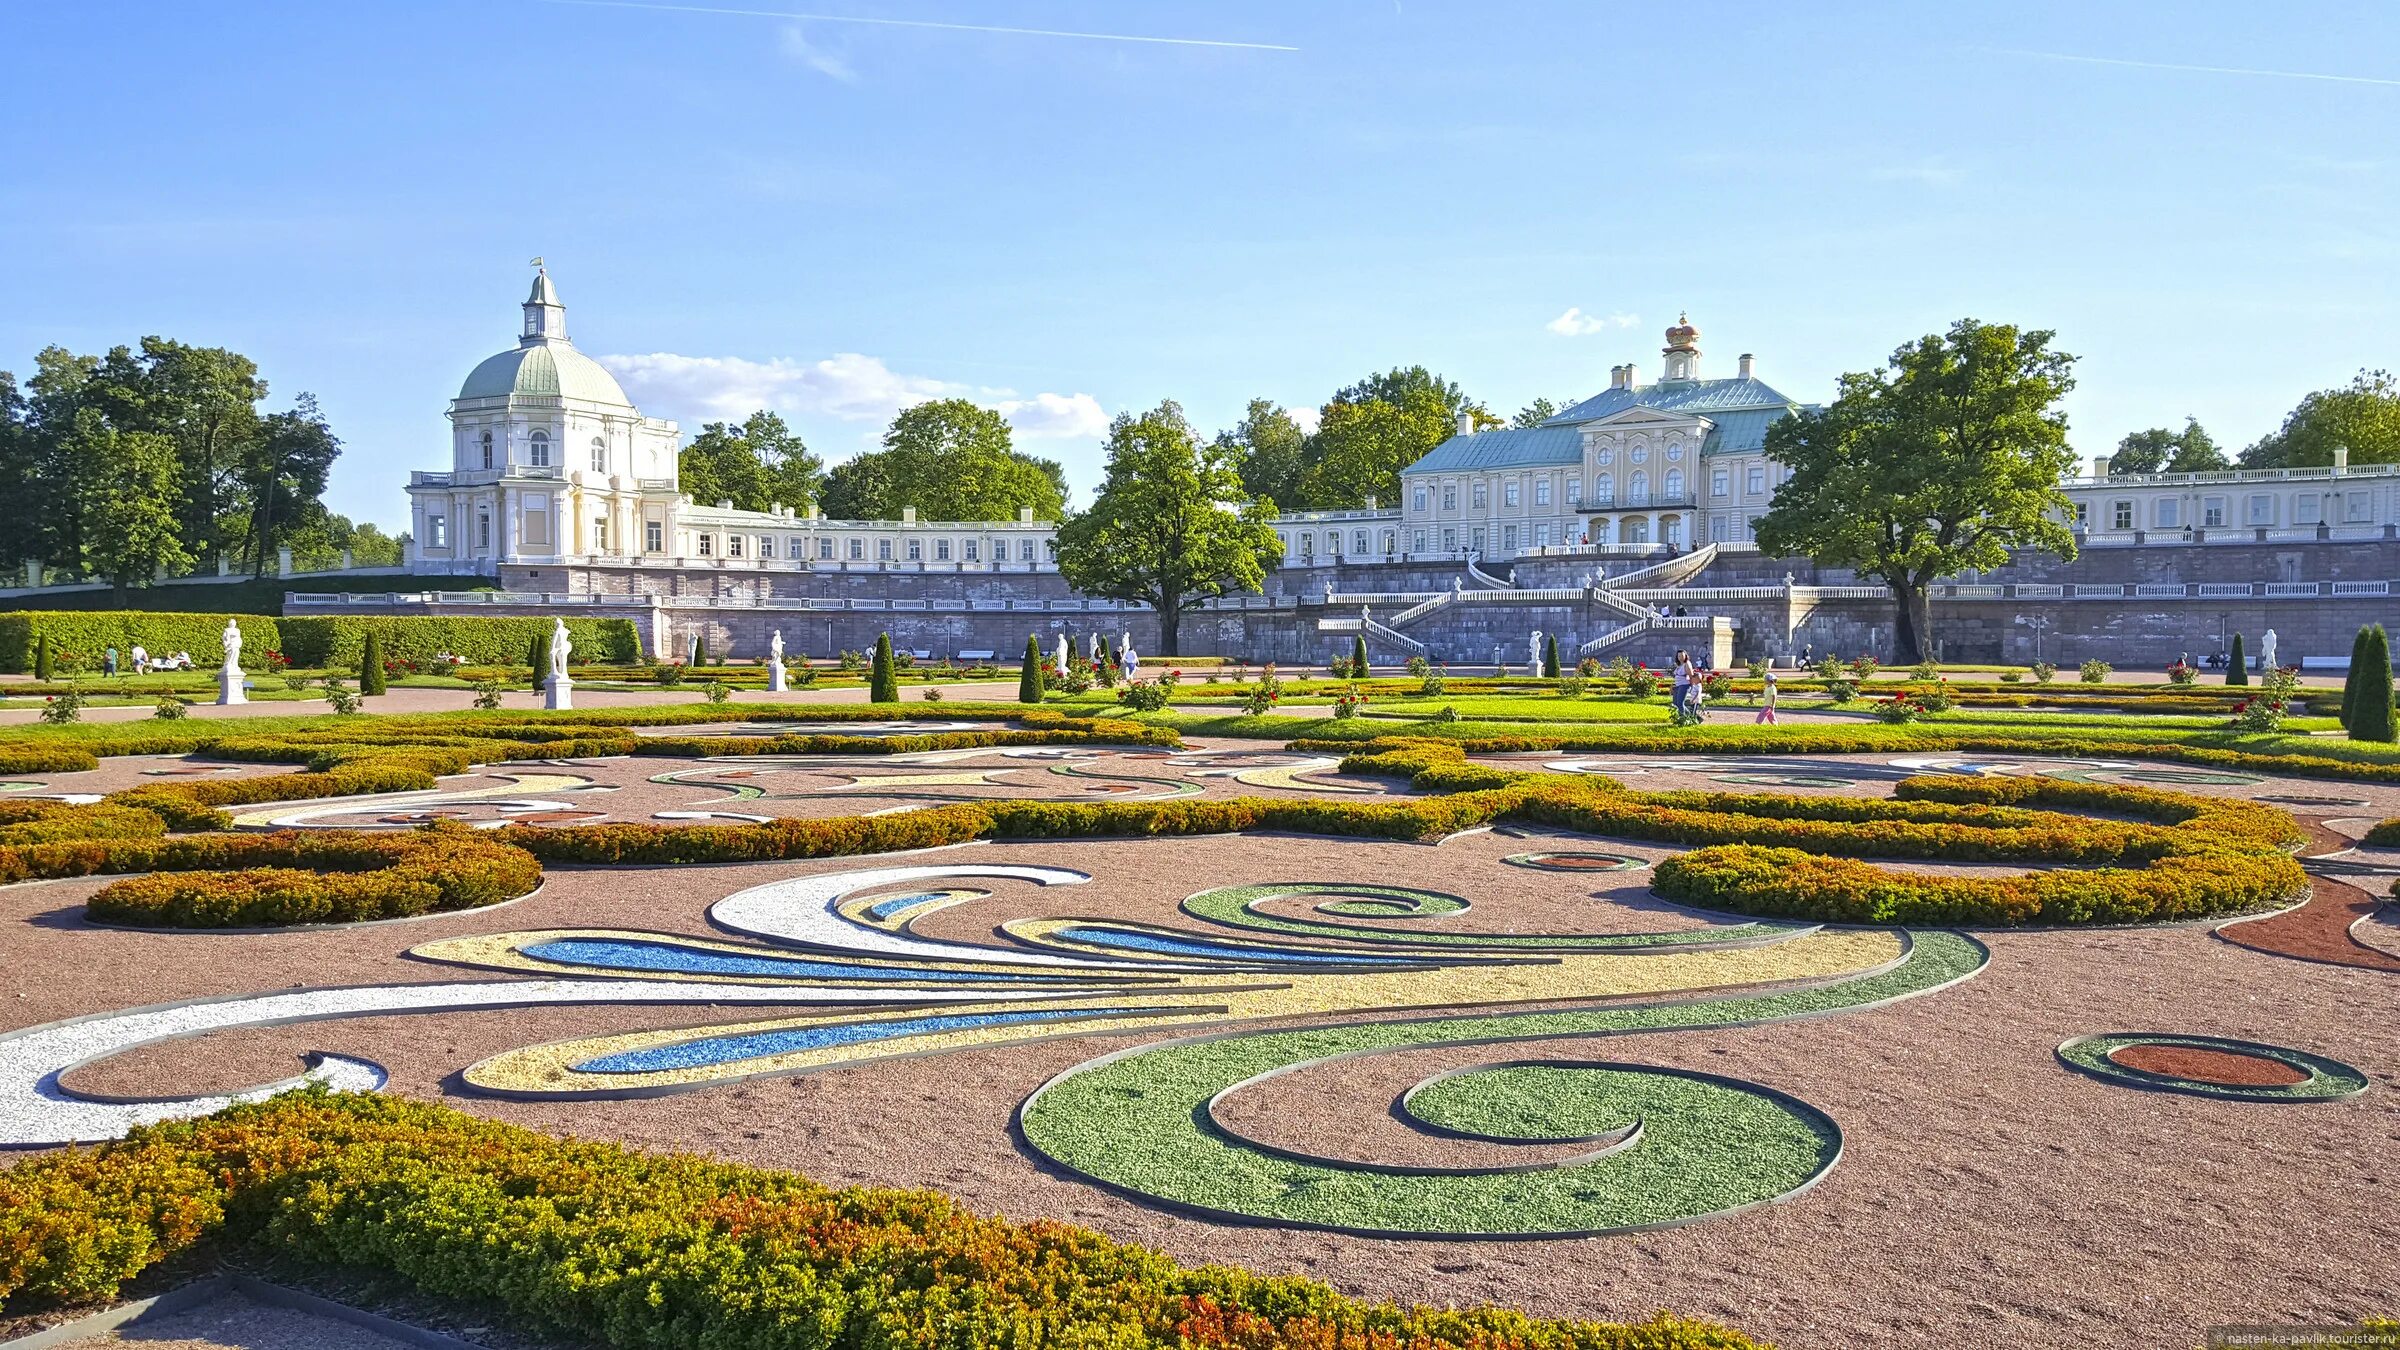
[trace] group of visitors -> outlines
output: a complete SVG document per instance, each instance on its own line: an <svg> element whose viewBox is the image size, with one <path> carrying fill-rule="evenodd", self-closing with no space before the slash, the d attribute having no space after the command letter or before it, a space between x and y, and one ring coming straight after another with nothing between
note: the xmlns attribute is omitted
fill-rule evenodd
<svg viewBox="0 0 2400 1350"><path fill-rule="evenodd" d="M145 674L153 671L192 670L195 664L189 652L183 651L154 656L137 642L126 654L131 674ZM102 663L104 674L112 677L120 673L120 656L117 648L112 645L105 649Z"/></svg>
<svg viewBox="0 0 2400 1350"><path fill-rule="evenodd" d="M1698 667L1687 649L1678 649L1675 654L1671 675L1673 711L1679 716L1688 715L1696 718L1704 716L1707 672ZM1764 672L1759 708L1754 721L1766 725L1777 725L1776 708L1779 684L1771 667Z"/></svg>

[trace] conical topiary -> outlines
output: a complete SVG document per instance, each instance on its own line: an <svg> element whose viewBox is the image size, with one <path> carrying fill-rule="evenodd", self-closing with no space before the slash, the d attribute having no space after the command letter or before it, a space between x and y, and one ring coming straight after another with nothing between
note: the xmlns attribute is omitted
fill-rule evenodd
<svg viewBox="0 0 2400 1350"><path fill-rule="evenodd" d="M1350 674L1355 678L1365 678L1369 670L1369 661L1367 648L1363 634L1355 637L1351 658Z"/></svg>
<svg viewBox="0 0 2400 1350"><path fill-rule="evenodd" d="M2247 686L2248 682L2244 636L2238 632L2232 636L2226 682L2230 686Z"/></svg>
<svg viewBox="0 0 2400 1350"><path fill-rule="evenodd" d="M46 633L38 633L36 637L34 660L34 673L37 680L48 681L54 678L51 648Z"/></svg>
<svg viewBox="0 0 2400 1350"><path fill-rule="evenodd" d="M371 629L364 636L359 676L359 691L361 695L382 695L388 691L382 640L379 631Z"/></svg>
<svg viewBox="0 0 2400 1350"><path fill-rule="evenodd" d="M2346 730L2351 727L2354 713L2364 682L2362 677L2366 661L2370 627L2362 625L2355 636L2350 658L2348 672L2343 689L2338 718Z"/></svg>
<svg viewBox="0 0 2400 1350"><path fill-rule="evenodd" d="M1018 702L1028 704L1037 704L1043 701L1045 693L1040 642L1038 636L1029 634L1019 682Z"/></svg>
<svg viewBox="0 0 2400 1350"><path fill-rule="evenodd" d="M543 688L548 674L548 645L538 632L528 636L527 663L530 669L532 687L537 691Z"/></svg>
<svg viewBox="0 0 2400 1350"><path fill-rule="evenodd" d="M881 633L878 638L873 656L870 683L870 702L879 704L898 703L900 699L892 644L888 633Z"/></svg>
<svg viewBox="0 0 2400 1350"><path fill-rule="evenodd" d="M1557 640L1555 634L1545 635L1545 643L1543 659L1543 675L1549 678L1558 678L1561 673L1561 658Z"/></svg>
<svg viewBox="0 0 2400 1350"><path fill-rule="evenodd" d="M2393 679L2388 635L2382 625L2374 624L2367 631L2363 656L2355 675L2358 687L2349 725L2350 739L2368 742L2391 743L2396 739Z"/></svg>
<svg viewBox="0 0 2400 1350"><path fill-rule="evenodd" d="M691 647L689 665L695 668L706 665L708 657L704 633L695 633Z"/></svg>

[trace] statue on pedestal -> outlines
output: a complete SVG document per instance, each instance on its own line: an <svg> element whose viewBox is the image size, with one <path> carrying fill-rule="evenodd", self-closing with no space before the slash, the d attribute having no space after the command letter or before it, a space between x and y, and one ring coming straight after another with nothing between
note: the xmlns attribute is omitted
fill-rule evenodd
<svg viewBox="0 0 2400 1350"><path fill-rule="evenodd" d="M2261 670L2270 672L2278 669L2277 658L2278 637L2274 629L2269 628L2262 635L2260 647Z"/></svg>
<svg viewBox="0 0 2400 1350"><path fill-rule="evenodd" d="M779 628L772 633L769 646L768 679L768 691L775 693L788 692L788 684L784 658L785 644Z"/></svg>
<svg viewBox="0 0 2400 1350"><path fill-rule="evenodd" d="M1543 659L1542 642L1544 634L1537 629L1530 634L1528 649L1528 675L1537 677L1543 674Z"/></svg>
<svg viewBox="0 0 2400 1350"><path fill-rule="evenodd" d="M239 658L243 644L243 637L236 620L229 619L221 635L225 656L219 675L219 705L233 705L246 704L247 700Z"/></svg>
<svg viewBox="0 0 2400 1350"><path fill-rule="evenodd" d="M545 691L545 708L552 710L567 710L572 708L572 682L567 671L571 654L571 640L562 619L555 618L549 646L549 674Z"/></svg>

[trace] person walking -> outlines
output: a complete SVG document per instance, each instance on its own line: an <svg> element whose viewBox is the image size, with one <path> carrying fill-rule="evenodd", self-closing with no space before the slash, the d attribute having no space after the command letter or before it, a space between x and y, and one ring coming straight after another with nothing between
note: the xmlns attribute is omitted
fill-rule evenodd
<svg viewBox="0 0 2400 1350"><path fill-rule="evenodd" d="M142 675L148 673L149 657L145 647L138 643L131 647L129 654L133 674Z"/></svg>
<svg viewBox="0 0 2400 1350"><path fill-rule="evenodd" d="M1687 650L1679 649L1675 653L1672 672L1672 690L1671 703L1674 712L1679 715L1687 711L1693 673L1691 659Z"/></svg>
<svg viewBox="0 0 2400 1350"><path fill-rule="evenodd" d="M112 645L106 648L103 663L105 676L114 677L118 672L118 650Z"/></svg>
<svg viewBox="0 0 2400 1350"><path fill-rule="evenodd" d="M1759 725L1777 725L1776 707L1778 692L1777 677L1771 667L1764 672L1760 708L1754 720Z"/></svg>

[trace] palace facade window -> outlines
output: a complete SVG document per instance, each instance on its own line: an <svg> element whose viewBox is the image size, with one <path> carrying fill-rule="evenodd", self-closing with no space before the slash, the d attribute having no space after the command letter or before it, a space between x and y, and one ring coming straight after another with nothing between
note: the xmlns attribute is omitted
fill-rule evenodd
<svg viewBox="0 0 2400 1350"><path fill-rule="evenodd" d="M493 467L494 457L494 443L492 433L487 430L480 435L481 468L488 470Z"/></svg>
<svg viewBox="0 0 2400 1350"><path fill-rule="evenodd" d="M878 539L877 544L877 557L879 561L888 562L893 559L893 545L891 539Z"/></svg>
<svg viewBox="0 0 2400 1350"><path fill-rule="evenodd" d="M663 522L654 520L645 521L644 532L644 540L645 552L655 554L663 551Z"/></svg>
<svg viewBox="0 0 2400 1350"><path fill-rule="evenodd" d="M2127 500L2119 500L2112 503L2112 529L2125 530L2133 528L2135 518L2133 501Z"/></svg>
<svg viewBox="0 0 2400 1350"><path fill-rule="evenodd" d="M1486 509L1488 502L1488 487L1486 483L1479 481L1472 485L1471 491L1472 503L1471 509L1479 510Z"/></svg>
<svg viewBox="0 0 2400 1350"><path fill-rule="evenodd" d="M535 467L547 467L550 463L550 442L547 432L537 429L531 433L528 439L528 463Z"/></svg>
<svg viewBox="0 0 2400 1350"><path fill-rule="evenodd" d="M1711 471L1711 498L1724 498L1729 496L1730 472L1721 468Z"/></svg>
<svg viewBox="0 0 2400 1350"><path fill-rule="evenodd" d="M1751 466L1747 472L1747 491L1754 495L1764 493L1766 486L1766 469L1762 466Z"/></svg>
<svg viewBox="0 0 2400 1350"><path fill-rule="evenodd" d="M448 546L446 517L440 515L428 515L427 521L428 547L446 550Z"/></svg>
<svg viewBox="0 0 2400 1350"><path fill-rule="evenodd" d="M1036 550L1034 541L1030 539L1020 540L1020 561L1031 563L1036 561Z"/></svg>
<svg viewBox="0 0 2400 1350"><path fill-rule="evenodd" d="M1516 508L1519 504L1519 486L1516 482L1512 481L1503 484L1503 506L1509 508Z"/></svg>
<svg viewBox="0 0 2400 1350"><path fill-rule="evenodd" d="M606 474L608 466L606 444L604 438L594 437L590 443L591 457L591 469L596 473Z"/></svg>
<svg viewBox="0 0 2400 1350"><path fill-rule="evenodd" d="M1549 507L1552 503L1552 485L1551 480L1545 478L1536 480L1534 486L1534 504L1538 507Z"/></svg>
<svg viewBox="0 0 2400 1350"><path fill-rule="evenodd" d="M1456 510L1456 490L1455 485L1445 484L1442 491L1442 509L1446 512Z"/></svg>
<svg viewBox="0 0 2400 1350"><path fill-rule="evenodd" d="M1413 488L1413 509L1420 514L1428 510L1428 491L1426 487L1419 485Z"/></svg>
<svg viewBox="0 0 2400 1350"><path fill-rule="evenodd" d="M935 560L941 562L951 562L951 543L948 539L935 540Z"/></svg>
<svg viewBox="0 0 2400 1350"><path fill-rule="evenodd" d="M697 554L701 557L709 557L714 555L714 536L704 533L697 536Z"/></svg>

